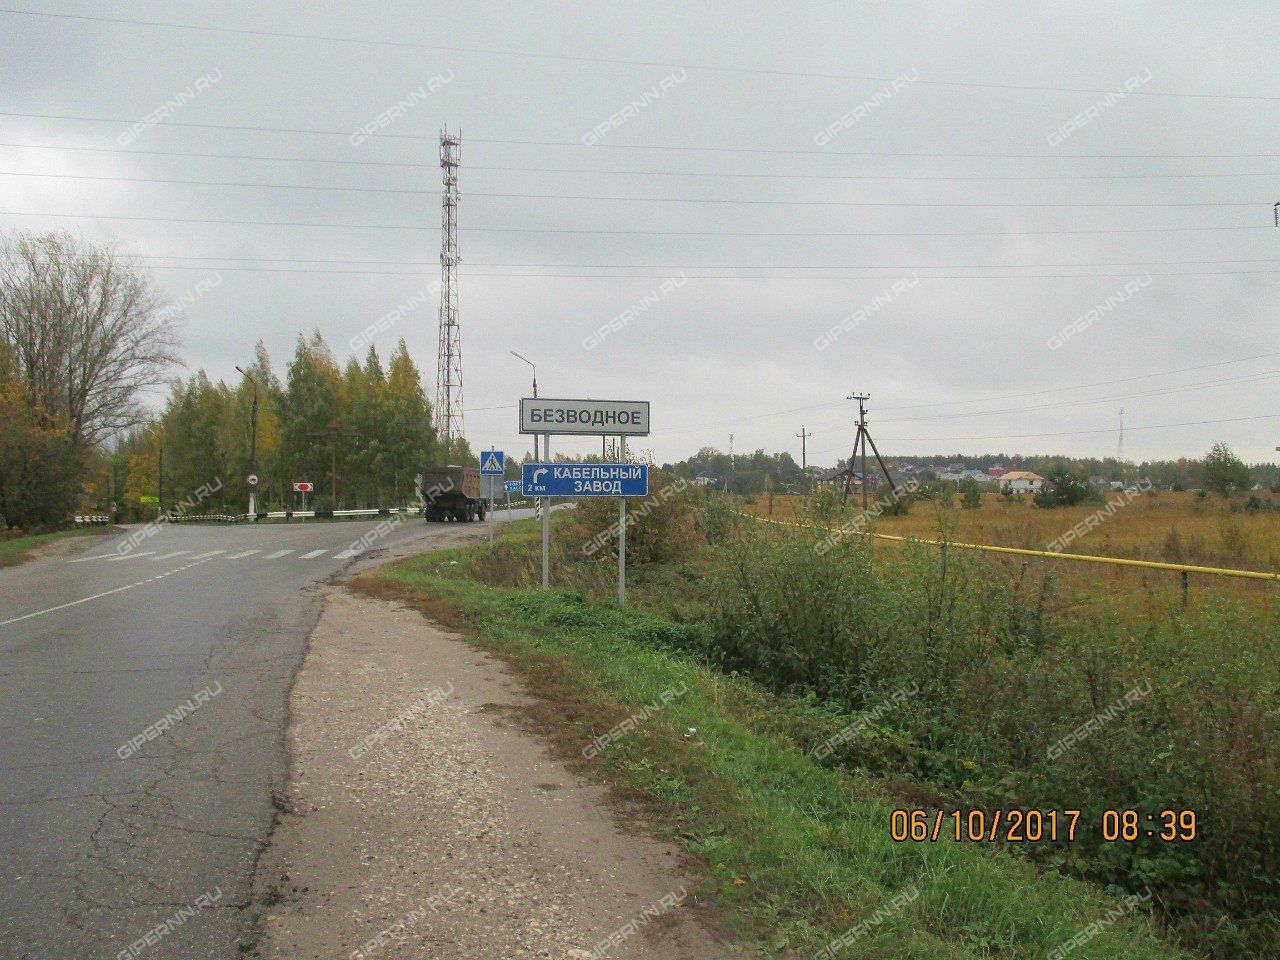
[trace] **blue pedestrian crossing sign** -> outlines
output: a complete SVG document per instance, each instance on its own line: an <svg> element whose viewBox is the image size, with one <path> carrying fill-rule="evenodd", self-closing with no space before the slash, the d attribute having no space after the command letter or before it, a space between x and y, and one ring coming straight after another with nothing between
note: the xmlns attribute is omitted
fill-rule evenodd
<svg viewBox="0 0 1280 960"><path fill-rule="evenodd" d="M502 476L505 471L505 452L493 450L481 454L481 476Z"/></svg>

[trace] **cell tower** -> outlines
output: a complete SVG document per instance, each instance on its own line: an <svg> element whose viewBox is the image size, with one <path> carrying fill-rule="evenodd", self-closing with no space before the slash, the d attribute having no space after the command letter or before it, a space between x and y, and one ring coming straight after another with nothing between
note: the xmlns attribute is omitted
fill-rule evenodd
<svg viewBox="0 0 1280 960"><path fill-rule="evenodd" d="M445 127L440 137L440 153L444 187L442 205L442 241L441 260L442 272L439 315L438 366L436 384L435 425L437 436L444 446L447 459L452 456L455 441L463 436L463 396L458 308L457 265L460 259L458 251L457 217L459 196L457 175L460 164L460 134L450 135Z"/></svg>
<svg viewBox="0 0 1280 960"><path fill-rule="evenodd" d="M1121 407L1119 421L1119 435L1117 449L1117 460L1123 462L1124 460L1124 420L1125 410Z"/></svg>

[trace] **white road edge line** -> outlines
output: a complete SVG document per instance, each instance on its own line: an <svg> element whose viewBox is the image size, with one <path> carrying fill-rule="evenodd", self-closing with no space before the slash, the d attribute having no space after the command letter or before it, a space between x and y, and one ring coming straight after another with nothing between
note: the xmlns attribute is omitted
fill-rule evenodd
<svg viewBox="0 0 1280 960"><path fill-rule="evenodd" d="M109 559L115 561L134 558L138 558L155 554L157 552L153 550L152 551L130 552L120 554Z"/></svg>
<svg viewBox="0 0 1280 960"><path fill-rule="evenodd" d="M0 622L1 627L75 606L114 594L128 590L159 580L188 569L206 561L198 560L184 566L150 578L63 604L27 614Z"/></svg>
<svg viewBox="0 0 1280 960"><path fill-rule="evenodd" d="M233 560L242 559L260 552L260 549L251 549L227 557L224 559Z"/></svg>

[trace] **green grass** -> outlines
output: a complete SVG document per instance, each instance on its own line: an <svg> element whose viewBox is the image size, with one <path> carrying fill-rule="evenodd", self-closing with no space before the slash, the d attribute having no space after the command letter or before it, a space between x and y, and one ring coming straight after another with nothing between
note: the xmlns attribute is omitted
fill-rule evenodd
<svg viewBox="0 0 1280 960"><path fill-rule="evenodd" d="M17 537L0 541L0 568L21 564L31 559L36 549L44 544L59 540L75 537L99 535L113 531L113 527L106 526L70 530L38 535Z"/></svg>
<svg viewBox="0 0 1280 960"><path fill-rule="evenodd" d="M820 766L804 751L817 729L836 729L840 719L805 701L772 695L748 679L722 674L673 649L684 627L661 617L566 593L499 588L473 580L472 569L490 565L487 546L421 555L355 579L352 586L376 595L400 598L508 661L540 698L530 717L575 769L608 783L629 818L683 845L703 897L720 907L716 914L741 937L764 949L815 955L844 934L840 958L918 958L932 960L1047 957L1080 936L1071 960L1143 960L1186 956L1160 938L1140 909L1130 914L1099 888L1040 870L1006 849L955 843L894 843L889 836L889 807L873 781L849 771ZM660 707L590 760L582 756L587 744L651 703ZM536 535L530 524L521 524L506 537L513 546ZM1098 934L1084 938L1096 921Z"/></svg>

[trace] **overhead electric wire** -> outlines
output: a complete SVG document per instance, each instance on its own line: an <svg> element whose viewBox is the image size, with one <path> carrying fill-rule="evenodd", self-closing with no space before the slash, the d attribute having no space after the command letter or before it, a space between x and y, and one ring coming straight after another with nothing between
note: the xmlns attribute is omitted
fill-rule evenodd
<svg viewBox="0 0 1280 960"><path fill-rule="evenodd" d="M947 406L970 403L986 403L1091 388L1197 371L1280 356L1280 352L1250 356L1172 370L1102 381L1051 388L1047 390L917 405L873 408L872 413L920 407ZM702 424L695 428L699 430L725 427L814 411L848 406L848 399L826 401L769 413ZM675 428L673 432L689 432L687 428Z"/></svg>
<svg viewBox="0 0 1280 960"><path fill-rule="evenodd" d="M831 157L909 157L933 159L944 157L979 159L1059 160L1195 160L1280 159L1278 152L1243 154L1078 154L1057 156L1041 154L958 153L934 150L925 152L798 150L792 149L668 144L625 144L598 142L589 146L581 141L562 141L468 136L468 143L474 144L570 147L592 149L628 149L775 155L807 155ZM219 130L261 133L281 133L351 137L353 130L206 123L165 119L162 127ZM133 117L109 117L0 111L0 117L65 121L108 123L128 127L139 121ZM436 142L439 134L413 134L382 129L374 137Z"/></svg>
<svg viewBox="0 0 1280 960"><path fill-rule="evenodd" d="M464 195L469 199L515 199L658 203L809 206L964 208L1144 208L1267 207L1265 200L1235 201L1202 201L1180 202L1158 201L1116 202L1108 201L1032 201L958 202L932 200L898 201L831 199L814 200L773 198L722 198L651 196L581 195L469 191ZM180 179L8 171L0 170L0 176L171 185L189 185L388 194L436 195L439 190L416 188L398 188Z"/></svg>
<svg viewBox="0 0 1280 960"><path fill-rule="evenodd" d="M1233 231L1240 230L1273 230L1271 226L1218 225L1214 226L1157 226L1137 228L1107 228L1076 230L988 231L920 232L906 231L869 232L811 231L714 231L606 229L580 228L501 227L469 226L468 233L492 233L598 235L762 237L830 237L1007 236L1079 235ZM74 214L28 211L0 210L0 215L35 217L161 222L275 226L328 227L438 232L439 226L400 224L367 224L344 222L271 221L198 218L154 217L100 214Z"/></svg>
<svg viewBox="0 0 1280 960"><path fill-rule="evenodd" d="M1009 263L873 264L863 266L774 264L764 265L652 263L540 263L497 261L465 261L466 266L562 269L620 269L707 270L741 271L760 270L845 270L891 269L898 270L1058 268L1127 265L1185 265L1273 263L1280 267L1280 258L1248 259L1152 260L1113 259L1106 261L1013 264ZM438 266L438 260L360 260L260 257L227 257L216 255L169 255L133 254L134 259L149 260L213 260L235 262L395 266Z"/></svg>
<svg viewBox="0 0 1280 960"><path fill-rule="evenodd" d="M16 8L0 8L0 13L38 18L49 18L121 25L150 27L273 39L303 40L502 57L573 63L688 69L728 74L877 83L890 83L902 78L813 71L784 70L727 65L534 52L518 50L371 38L183 23L174 21L35 11ZM1114 89L1003 83L969 80L912 79L912 83L945 88L1085 94L1111 94ZM1155 98L1170 97L1213 100L1280 101L1280 96L1251 94L1188 92L1137 89L1126 91L1126 95Z"/></svg>
<svg viewBox="0 0 1280 960"><path fill-rule="evenodd" d="M781 173L748 173L736 171L700 171L508 166L467 163L469 171L674 177L696 177L726 179L770 179L836 181L893 180L954 182L984 181L1041 182L1063 179L1082 180L1210 179L1237 177L1277 177L1280 171L1245 171L1188 173L1086 174L1068 173L1053 175L1012 176L993 174L974 176L949 176L890 173L847 174ZM116 154L123 156L149 156L328 164L333 165L435 169L439 164L403 161L358 160L293 156L182 151L147 150L0 141L0 147Z"/></svg>

